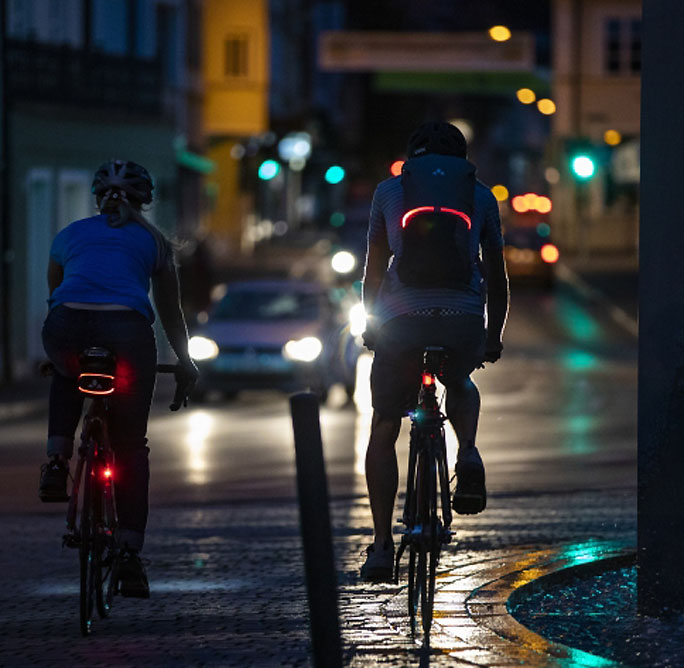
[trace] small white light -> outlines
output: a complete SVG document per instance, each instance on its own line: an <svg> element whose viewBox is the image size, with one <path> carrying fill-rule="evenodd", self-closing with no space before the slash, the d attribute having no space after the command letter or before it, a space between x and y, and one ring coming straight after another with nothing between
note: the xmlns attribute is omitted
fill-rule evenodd
<svg viewBox="0 0 684 668"><path fill-rule="evenodd" d="M305 337L299 340L291 340L286 343L283 349L283 353L286 358L291 360L305 362L311 362L318 358L322 351L323 347L321 341L315 337Z"/></svg>
<svg viewBox="0 0 684 668"><path fill-rule="evenodd" d="M189 353L192 358L196 360L206 360L215 358L219 352L219 348L214 340L201 336L192 336L189 341Z"/></svg>
<svg viewBox="0 0 684 668"><path fill-rule="evenodd" d="M366 313L363 304L359 302L350 308L349 312L350 334L353 336L360 336L366 329Z"/></svg>
<svg viewBox="0 0 684 668"><path fill-rule="evenodd" d="M331 265L334 271L341 274L351 273L356 266L357 262L355 256L351 253L347 251L340 251L335 253L331 259Z"/></svg>

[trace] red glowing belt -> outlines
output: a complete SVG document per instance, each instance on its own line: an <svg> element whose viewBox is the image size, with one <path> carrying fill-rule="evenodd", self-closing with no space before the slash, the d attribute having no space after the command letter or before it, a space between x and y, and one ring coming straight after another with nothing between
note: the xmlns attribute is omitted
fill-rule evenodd
<svg viewBox="0 0 684 668"><path fill-rule="evenodd" d="M447 213L458 216L466 222L468 229L471 229L471 220L468 215L460 211L454 209L435 206L421 206L409 211L403 216L401 225L404 229L413 217L419 214L432 212L437 213Z"/></svg>

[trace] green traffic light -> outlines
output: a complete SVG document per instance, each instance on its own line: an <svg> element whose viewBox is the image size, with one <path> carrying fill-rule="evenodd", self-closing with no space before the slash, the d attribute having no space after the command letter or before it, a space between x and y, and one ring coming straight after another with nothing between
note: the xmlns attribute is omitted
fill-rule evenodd
<svg viewBox="0 0 684 668"><path fill-rule="evenodd" d="M261 163L258 170L258 177L263 180L270 180L277 176L280 171L280 165L277 161L268 159Z"/></svg>
<svg viewBox="0 0 684 668"><path fill-rule="evenodd" d="M327 169L324 177L327 183L334 184L340 183L345 177L345 170L341 166L337 165L333 165Z"/></svg>
<svg viewBox="0 0 684 668"><path fill-rule="evenodd" d="M594 160L589 155L581 154L574 157L571 162L571 167L573 172L578 178L586 180L594 176L596 171L596 166Z"/></svg>

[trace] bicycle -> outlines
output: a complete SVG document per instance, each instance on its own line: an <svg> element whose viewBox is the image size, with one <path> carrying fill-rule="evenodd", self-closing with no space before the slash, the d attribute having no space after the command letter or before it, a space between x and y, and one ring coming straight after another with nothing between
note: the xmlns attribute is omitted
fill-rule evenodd
<svg viewBox="0 0 684 668"><path fill-rule="evenodd" d="M77 465L73 479L66 520L67 532L63 537L63 546L79 549L80 579L80 631L86 637L90 632L95 608L100 618L108 617L115 594L119 593L118 570L118 548L116 542L117 520L115 486L115 454L110 445L108 429L109 397L114 393L116 360L112 352L102 347L92 347L84 350L79 356L80 372L78 379L78 389L92 399L83 419ZM181 369L179 365L159 364L156 371L162 373L174 373L176 377L176 390L170 409L176 410L187 403L187 392L181 381Z"/></svg>
<svg viewBox="0 0 684 668"><path fill-rule="evenodd" d="M429 637L433 614L436 572L442 546L451 542L450 526L452 519L444 426L446 418L437 399L435 381L440 375L447 353L443 347L425 347L422 380L417 406L409 415L411 423L407 485L403 514L400 521L404 526L400 545L395 558L394 581L398 584L400 562L405 549L409 548L408 579L408 609L412 636L416 631L416 619L420 611L425 647L429 646ZM438 506L438 501L441 506L441 517Z"/></svg>

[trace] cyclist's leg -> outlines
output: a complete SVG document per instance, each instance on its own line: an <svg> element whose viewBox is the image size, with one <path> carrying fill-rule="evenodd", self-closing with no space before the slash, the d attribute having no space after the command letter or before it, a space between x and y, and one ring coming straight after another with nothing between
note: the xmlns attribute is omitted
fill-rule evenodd
<svg viewBox="0 0 684 668"><path fill-rule="evenodd" d="M401 417L385 417L374 411L371 427L371 433L365 460L366 478L374 527L374 543L377 549L382 549L392 538L392 519L398 484L398 467L395 446L401 424Z"/></svg>
<svg viewBox="0 0 684 668"><path fill-rule="evenodd" d="M103 311L98 314L101 325L102 344L114 352L117 359L115 391L110 400L110 416L108 421L110 442L116 454L116 465L115 482L120 544L134 550L142 549L148 512L149 461L146 435L148 418L154 389L156 374L156 346L151 326L143 316L133 311Z"/></svg>
<svg viewBox="0 0 684 668"><path fill-rule="evenodd" d="M480 395L477 387L470 377L466 376L459 381L451 381L447 389L446 410L448 418L456 433L459 446L459 454L473 447L475 443L480 409Z"/></svg>
<svg viewBox="0 0 684 668"><path fill-rule="evenodd" d="M448 418L456 433L459 445L456 464L457 484L452 506L459 514L473 514L483 511L486 505L485 471L481 457L475 445L480 408L480 395L477 387L470 377L470 373L482 362L484 351L484 331L482 318L465 314L445 319L443 330L452 341L443 378L447 391L446 409Z"/></svg>
<svg viewBox="0 0 684 668"><path fill-rule="evenodd" d="M82 410L84 397L77 387L78 363L78 354L87 344L83 312L63 306L58 306L51 310L44 324L42 335L44 348L55 368L52 378L49 398L48 457L59 456L67 461L73 455L73 444L75 432L79 422Z"/></svg>

